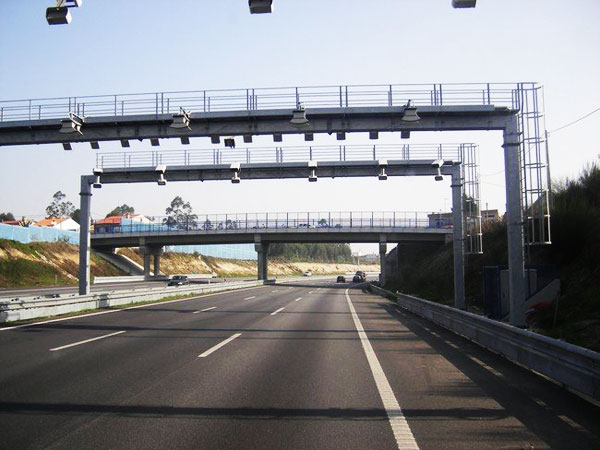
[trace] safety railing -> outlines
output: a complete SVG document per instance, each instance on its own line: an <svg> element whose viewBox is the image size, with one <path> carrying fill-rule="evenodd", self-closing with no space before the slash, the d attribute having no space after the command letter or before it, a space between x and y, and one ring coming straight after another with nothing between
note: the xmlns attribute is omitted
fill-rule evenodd
<svg viewBox="0 0 600 450"><path fill-rule="evenodd" d="M383 159L408 161L413 160L427 160L442 159L446 161L460 162L467 151L474 151L478 147L474 144L406 144L402 145L340 145L318 146L262 147L249 147L245 148L168 150L152 151L120 152L104 152L96 154L96 168L115 168L150 167L162 164L170 166L209 165L239 163L274 163L318 161L374 161Z"/></svg>
<svg viewBox="0 0 600 450"><path fill-rule="evenodd" d="M238 232L261 230L302 231L334 231L338 229L379 229L383 228L396 229L402 228L413 229L451 229L452 225L441 218L439 214L420 212L290 212L268 213L243 213L202 215L190 214L177 217L154 217L151 222L145 223L135 221L131 219L122 219L121 224L105 223L101 220L93 223L93 235L120 233L160 233L195 232L205 233Z"/></svg>
<svg viewBox="0 0 600 450"><path fill-rule="evenodd" d="M269 88L254 88L223 90L201 90L121 94L12 100L0 101L0 122L19 120L37 120L67 117L69 111L86 117L123 116L146 114L176 114L182 109L192 112L244 111L295 108L299 102L307 108L316 108L382 106L403 106L410 100L417 106L468 105L491 105L515 108L518 104L518 99L514 92L518 89L536 89L537 83L527 82L523 83L456 83L318 86Z"/></svg>

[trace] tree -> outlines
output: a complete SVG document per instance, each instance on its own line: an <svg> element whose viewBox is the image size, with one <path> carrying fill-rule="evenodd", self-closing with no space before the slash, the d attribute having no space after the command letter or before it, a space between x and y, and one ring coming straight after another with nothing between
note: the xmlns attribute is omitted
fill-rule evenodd
<svg viewBox="0 0 600 450"><path fill-rule="evenodd" d="M6 212L8 213L0 213L0 222L5 221L15 221L15 217L14 216L11 212Z"/></svg>
<svg viewBox="0 0 600 450"><path fill-rule="evenodd" d="M134 214L135 212L134 207L130 206L126 204L123 204L123 205L115 207L112 211L107 214L106 217L121 215L130 214Z"/></svg>
<svg viewBox="0 0 600 450"><path fill-rule="evenodd" d="M46 208L46 217L49 218L56 217L54 218L70 217L74 212L76 208L71 202L65 200L66 195L60 191L57 191L53 196L53 200L51 204Z"/></svg>
<svg viewBox="0 0 600 450"><path fill-rule="evenodd" d="M81 210L78 208L74 210L74 211L70 216L75 222L80 223L81 215Z"/></svg>
<svg viewBox="0 0 600 450"><path fill-rule="evenodd" d="M180 196L176 196L172 201L169 207L166 208L165 212L167 216L162 222L170 226L176 225L179 228L184 229L195 228L196 226L197 215L193 213L192 207L189 202L185 202Z"/></svg>

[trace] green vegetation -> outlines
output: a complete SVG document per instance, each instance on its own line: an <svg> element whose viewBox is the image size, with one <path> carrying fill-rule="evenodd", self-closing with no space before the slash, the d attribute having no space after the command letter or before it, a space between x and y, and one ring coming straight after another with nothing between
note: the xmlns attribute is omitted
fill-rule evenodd
<svg viewBox="0 0 600 450"><path fill-rule="evenodd" d="M349 244L299 244L271 244L269 248L269 254L271 257L283 259L290 261L331 262L344 263L351 263L352 259L351 250Z"/></svg>
<svg viewBox="0 0 600 450"><path fill-rule="evenodd" d="M561 284L561 295L557 304L539 310L530 318L532 328L544 334L600 352L600 262L600 168L593 164L584 169L578 179L554 184L552 196L552 246L530 247L528 264L550 263L556 265ZM401 267L397 277L386 286L389 290L397 290L446 304L453 304L452 244L435 247L412 244L400 246ZM483 306L483 267L490 265L507 265L506 224L502 221L484 227L483 242L484 254L467 256L465 275L467 304L470 310L481 310Z"/></svg>
<svg viewBox="0 0 600 450"><path fill-rule="evenodd" d="M107 217L116 216L120 215L131 214L135 213L135 208L126 204L124 204L116 207L105 216Z"/></svg>

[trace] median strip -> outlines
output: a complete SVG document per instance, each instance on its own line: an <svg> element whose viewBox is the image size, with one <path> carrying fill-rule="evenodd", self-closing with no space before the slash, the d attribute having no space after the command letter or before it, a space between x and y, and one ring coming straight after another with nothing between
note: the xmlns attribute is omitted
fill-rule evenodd
<svg viewBox="0 0 600 450"><path fill-rule="evenodd" d="M219 349L235 339L239 337L243 333L236 333L223 341L207 350L198 356L199 358L203 358L208 356Z"/></svg>
<svg viewBox="0 0 600 450"><path fill-rule="evenodd" d="M58 347L50 349L50 351L57 351L68 348L87 343L95 341L113 336L121 334L127 332L125 331L121 331L117 332L101 336L94 338L89 339Z"/></svg>
<svg viewBox="0 0 600 450"><path fill-rule="evenodd" d="M285 308L286 307L282 307L275 311L270 314L271 316L275 315L280 312L284 310Z"/></svg>

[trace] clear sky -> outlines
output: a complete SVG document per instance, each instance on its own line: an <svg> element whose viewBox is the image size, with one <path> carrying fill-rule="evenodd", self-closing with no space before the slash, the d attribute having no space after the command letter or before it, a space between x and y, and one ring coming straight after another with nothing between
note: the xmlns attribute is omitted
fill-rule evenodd
<svg viewBox="0 0 600 450"><path fill-rule="evenodd" d="M274 14L250 15L246 0L195 1L115 0L84 0L82 8L72 10L73 22L67 26L48 26L43 15L54 0L29 0L25 2L0 1L0 100L160 91L307 85L537 81L545 86L546 124L550 132L600 107L600 2L595 0L479 0L476 9L452 9L450 0L274 0ZM171 183L164 187L153 185L113 185L94 192L92 215L97 219L124 202L146 215L162 215L173 197L180 194L199 213L286 211L414 211L437 211L450 208L450 180L435 184L434 179L396 178L381 183L375 179L323 179L309 184L306 180L246 181L236 186L229 183ZM59 145L0 148L0 211L10 211L16 216L41 217L54 192L62 190L73 203L78 203L79 176L94 168L96 151L81 143L68 153ZM586 163L599 160L600 112L549 136L552 178L575 177ZM503 159L499 132L456 133L413 133L409 142L475 142L481 146L482 206L505 210ZM369 143L367 135L349 135L345 144ZM400 143L399 134L382 134L379 143ZM193 139L190 148L212 148L209 139ZM317 135L314 144L336 144L335 136ZM131 151L149 149L150 143L133 141ZM106 143L100 151L121 151L119 143ZM253 145L272 146L272 138L256 138ZM301 138L284 137L284 145L302 144ZM161 143L161 149L178 149L179 143Z"/></svg>

